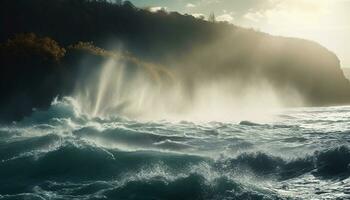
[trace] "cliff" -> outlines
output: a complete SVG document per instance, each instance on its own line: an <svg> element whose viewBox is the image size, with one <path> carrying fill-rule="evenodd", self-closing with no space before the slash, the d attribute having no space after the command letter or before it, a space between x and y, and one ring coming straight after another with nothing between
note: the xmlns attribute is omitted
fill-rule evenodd
<svg viewBox="0 0 350 200"><path fill-rule="evenodd" d="M4 91L0 106L1 110L8 110L9 114L14 106L25 99L26 104L22 104L26 109L19 109L14 118L19 118L25 110L28 114L32 107L41 107L49 105L51 99L56 96L69 94L74 86L74 79L77 75L77 66L81 58L91 53L85 53L73 56L66 52L68 46L81 41L92 41L95 45L110 51L122 49L141 60L155 64L174 71L181 79L190 93L193 87L204 82L209 82L219 80L234 80L242 90L253 83L268 82L281 96L285 96L292 91L296 91L301 97L305 105L312 106L318 106L346 104L350 102L350 83L345 77L340 67L340 63L336 55L315 42L292 38L278 37L224 23L214 23L177 13L167 13L163 11L155 13L136 8L130 3L114 4L101 0L2 0L0 4L0 40L2 44L1 59L1 71L2 79L0 87ZM9 53L8 39L19 33L35 33L40 41L47 36L55 41L41 47L26 46L27 51ZM99 63L100 56L94 55L94 60ZM21 49L22 43L17 43L16 49ZM285 103L292 106L294 103Z"/></svg>

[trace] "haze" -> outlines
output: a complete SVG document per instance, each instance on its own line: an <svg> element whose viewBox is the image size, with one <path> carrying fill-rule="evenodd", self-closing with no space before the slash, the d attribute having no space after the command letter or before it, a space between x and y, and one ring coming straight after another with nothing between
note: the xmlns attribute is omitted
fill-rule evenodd
<svg viewBox="0 0 350 200"><path fill-rule="evenodd" d="M135 5L141 7L148 7L154 10L163 8L169 11L176 11L182 13L187 13L196 16L203 16L207 18L212 12L216 15L216 19L220 21L226 21L233 24L245 27L249 27L275 35L295 37L307 39L315 41L323 45L338 55L341 61L341 67L350 67L350 41L347 39L350 34L349 12L350 8L350 0L232 0L141 0L131 0Z"/></svg>

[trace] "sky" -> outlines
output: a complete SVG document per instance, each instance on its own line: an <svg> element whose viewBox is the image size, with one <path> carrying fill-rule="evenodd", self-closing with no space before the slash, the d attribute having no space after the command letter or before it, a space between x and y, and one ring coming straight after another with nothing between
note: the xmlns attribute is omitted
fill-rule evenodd
<svg viewBox="0 0 350 200"><path fill-rule="evenodd" d="M147 7L156 10L160 8L164 8L168 11L173 11L190 14L196 16L205 15L203 16L208 17L210 13L214 13L217 21L225 21L240 26L254 29L276 35L302 38L315 41L337 54L341 62L342 67L350 67L350 0L130 0L133 4L139 7Z"/></svg>

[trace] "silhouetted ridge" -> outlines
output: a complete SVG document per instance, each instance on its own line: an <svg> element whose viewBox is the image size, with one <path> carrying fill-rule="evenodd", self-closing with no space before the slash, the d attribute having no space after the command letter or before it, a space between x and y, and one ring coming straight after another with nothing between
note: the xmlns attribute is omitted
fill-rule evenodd
<svg viewBox="0 0 350 200"><path fill-rule="evenodd" d="M99 0L2 0L0 4L0 39L1 77L0 88L4 92L0 101L2 112L0 118L17 119L31 112L31 108L40 108L49 106L52 99L56 96L68 95L73 91L77 77L81 77L82 59L91 65L99 65L107 60L103 54L85 49L75 49L71 46L81 41L94 43L102 53L114 52L121 49L126 52L127 65L143 64L174 70L188 92L188 98L192 97L196 87L204 82L209 83L219 80L234 80L237 88L242 91L231 91L237 96L252 86L267 82L282 99L283 104L291 106L299 105L292 100L296 95L304 105L313 106L336 105L350 103L350 85L340 68L339 60L336 55L318 44L306 40L272 36L267 34L222 23L214 23L173 12L169 13L162 11L154 13L134 7L129 1L122 4ZM19 42L11 44L8 39L19 33L32 33L32 43ZM97 69L90 66L83 70L86 76ZM164 71L158 76L169 76ZM22 35L22 41L29 40Z"/></svg>

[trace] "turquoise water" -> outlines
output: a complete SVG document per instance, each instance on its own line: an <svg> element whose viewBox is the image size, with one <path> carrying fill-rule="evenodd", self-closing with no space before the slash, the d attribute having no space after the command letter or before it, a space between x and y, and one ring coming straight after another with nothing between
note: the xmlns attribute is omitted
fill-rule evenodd
<svg viewBox="0 0 350 200"><path fill-rule="evenodd" d="M270 119L263 122L253 121L214 122L168 121L136 121L120 117L105 119L88 117L78 112L72 100L68 98L54 103L47 111L36 111L29 117L17 123L0 125L0 199L46 199L59 200L72 199L87 200L110 199L338 199L350 199L350 133L350 107L304 108L283 110L273 113Z"/></svg>

